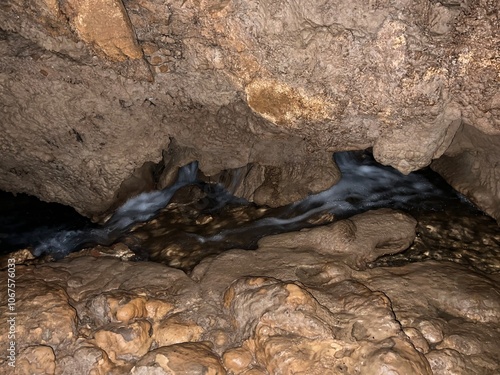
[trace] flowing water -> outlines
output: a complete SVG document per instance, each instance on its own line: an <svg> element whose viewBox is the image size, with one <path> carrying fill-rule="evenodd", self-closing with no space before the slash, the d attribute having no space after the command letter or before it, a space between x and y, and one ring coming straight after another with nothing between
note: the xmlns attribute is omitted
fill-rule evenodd
<svg viewBox="0 0 500 375"><path fill-rule="evenodd" d="M419 171L405 176L392 168L379 165L368 152L345 152L334 155L342 174L342 179L330 189L295 203L279 208L259 207L234 197L220 185L207 183L197 180L197 163L192 163L180 169L178 181L172 186L161 191L143 193L131 199L118 209L104 225L98 227L87 222L69 227L55 226L51 228L41 226L32 231L19 231L8 238L25 238L17 245L31 247L35 256L46 254L57 259L77 250L98 244L108 246L116 242L125 243L139 258L161 262L188 271L204 258L232 248L255 249L259 239L265 236L328 223L373 209L388 207L408 212L418 220L417 238L409 249L400 254L383 257L372 263L371 267L396 265L428 259L448 260L461 263L481 272L494 273L500 271L500 231L495 221L482 213L448 185L436 174L429 170ZM5 243L8 230L2 230ZM237 183L237 177L229 185ZM170 202L175 195L175 202Z"/></svg>

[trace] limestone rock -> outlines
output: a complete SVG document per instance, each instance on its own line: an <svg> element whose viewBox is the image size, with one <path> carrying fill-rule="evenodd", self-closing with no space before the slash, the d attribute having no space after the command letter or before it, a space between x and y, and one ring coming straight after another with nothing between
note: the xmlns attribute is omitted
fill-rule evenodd
<svg viewBox="0 0 500 375"><path fill-rule="evenodd" d="M224 353L223 358L223 362L226 369L231 372L236 374L247 373L246 369L250 367L250 365L253 361L253 356L250 350L242 348L231 348ZM247 371L252 371L251 369Z"/></svg>
<svg viewBox="0 0 500 375"><path fill-rule="evenodd" d="M70 298L63 286L51 283L47 283L39 279L31 271L23 272L23 266L16 266L16 295L15 312L18 314L14 316L16 329L15 335L19 350L25 347L37 345L49 346L55 349L65 346L76 339L77 313L69 302ZM28 361L31 362L40 355L45 358L51 355L44 351L35 350L30 353ZM2 329L0 336L2 342L11 342L7 339L9 331ZM7 317L8 305L4 304L0 309L2 316ZM2 299L7 302L7 287L2 292ZM6 320L2 325L7 324Z"/></svg>
<svg viewBox="0 0 500 375"><path fill-rule="evenodd" d="M16 370L18 373L27 374L54 375L56 366L54 352L50 346L45 346L41 345L39 346L27 347L21 352L19 354L16 365Z"/></svg>
<svg viewBox="0 0 500 375"><path fill-rule="evenodd" d="M86 344L76 350L68 355L64 356L62 355L57 360L57 365L56 370L58 375L72 375L76 373L89 374L96 374L101 375L113 373L117 367L111 362L105 352L102 350L93 346Z"/></svg>
<svg viewBox="0 0 500 375"><path fill-rule="evenodd" d="M111 324L104 326L93 335L97 346L106 352L109 358L114 362L118 363L122 360L130 360L135 357L141 357L149 351L152 343L152 328L150 323L146 320L140 320L127 325L121 324Z"/></svg>
<svg viewBox="0 0 500 375"><path fill-rule="evenodd" d="M183 147L194 149L204 175L213 176L225 170L256 166L243 195L265 204L279 205L327 188L338 178L329 158L322 157L333 151L373 147L375 158L406 173L428 165L446 151L462 121L488 136L500 133L498 110L498 28L495 2L481 1L469 7L466 3L341 1L333 3L274 1L255 3L236 0L219 2L175 1L167 5L158 0L104 1L10 0L0 11L0 100L3 104L0 146L0 189L29 193L48 201L67 203L87 216L100 215L117 204L121 185L146 163L158 163L173 137ZM476 200L488 210L495 189L488 188L490 198ZM480 189L481 183L471 180L472 189Z"/></svg>
<svg viewBox="0 0 500 375"><path fill-rule="evenodd" d="M167 319L163 320L154 326L154 339L158 347L167 346L185 342L191 342L200 341L204 329L193 321L184 321L180 315L170 315Z"/></svg>
<svg viewBox="0 0 500 375"><path fill-rule="evenodd" d="M500 222L500 182L498 163L500 159L500 135L485 134L468 125L463 125L459 130L454 138L452 143L442 158L435 161L431 165L433 169L439 173L456 189L468 197L486 212Z"/></svg>
<svg viewBox="0 0 500 375"><path fill-rule="evenodd" d="M423 335L418 329L412 327L408 327L403 329L406 335L407 335L414 346L418 351L424 354L428 353L430 349L429 344L426 340Z"/></svg>
<svg viewBox="0 0 500 375"><path fill-rule="evenodd" d="M435 373L471 373L475 374L488 373L498 368L498 351L487 325L496 325L500 320L500 300L497 293L496 281L468 271L464 268L451 263L445 264L433 261L429 262L410 264L402 268L403 274L398 272L398 268L378 269L370 270L363 282L369 287L384 291L391 301L395 314L403 327L411 327L419 331L428 343L431 349L426 355ZM390 276L394 271L400 286L395 286L394 278ZM477 357L479 342L481 347L481 362Z"/></svg>
<svg viewBox="0 0 500 375"><path fill-rule="evenodd" d="M215 375L224 375L226 372L220 362L220 359L210 349L210 345L201 343L184 343L168 346L161 347L150 352L137 363L130 373L135 375L150 374L165 374L180 375L185 374L202 375L206 374Z"/></svg>
<svg viewBox="0 0 500 375"><path fill-rule="evenodd" d="M402 339L399 325L395 322L387 299L380 295L367 293L369 301L352 301L344 314L357 304L361 303L364 307L356 312L357 319L354 323L337 316L318 303L312 295L298 285L265 278L249 278L237 280L225 294L225 306L231 310L237 330L244 340L243 347L249 347L255 354L256 362L270 373L323 374L334 374L338 372L376 374L389 370L398 374L431 374L426 360L406 341ZM368 317L378 310L377 319ZM358 317L366 317L365 322ZM373 327L375 320L378 325Z"/></svg>
<svg viewBox="0 0 500 375"><path fill-rule="evenodd" d="M414 234L414 220L400 213L388 210L378 210L354 216L350 219L310 230L270 237L261 241L256 251L234 249L206 259L188 275L182 271L151 262L129 262L113 258L84 255L56 262L16 267L16 335L19 367L27 373L58 374L90 373L97 374L211 374L260 375L276 373L317 374L439 374L478 375L499 373L498 347L500 314L499 275L474 272L461 265L449 262L426 261L395 267L361 268L354 260L370 259L388 251L398 251L408 244ZM1 342L6 342L9 329L5 320L0 323ZM0 358L0 366L6 366L5 360Z"/></svg>
<svg viewBox="0 0 500 375"><path fill-rule="evenodd" d="M64 1L63 10L68 17L71 25L77 32L84 42L95 46L108 57L113 60L122 61L128 58L136 59L142 58L142 51L135 37L134 32L126 11L121 0L106 1L98 0L72 1Z"/></svg>
<svg viewBox="0 0 500 375"><path fill-rule="evenodd" d="M430 261L430 262L410 264L404 268L404 274L399 274L398 268L380 269L371 270L366 282L371 287L384 290L391 300L395 309L409 310L410 306L414 308L418 306L428 309L434 309L458 318L473 322L497 322L500 318L500 301L497 295L494 281L473 273L468 273L460 267L455 267L452 263L442 264ZM399 278L404 287L392 286L391 274L400 276ZM439 289L432 289L424 290L417 287L421 285L439 285ZM449 278L450 274L460 275L460 278ZM439 335L433 334L438 337L433 340L435 342L439 341Z"/></svg>
<svg viewBox="0 0 500 375"><path fill-rule="evenodd" d="M372 261L385 254L393 254L408 248L415 237L415 231L416 221L408 215L387 209L380 209L353 216L353 218L339 221L326 226L309 229L305 229L301 231L266 237L259 242L259 246L263 248L268 247L311 248L321 253L332 254L339 253L343 254L343 261L352 267L362 268L366 267L366 263Z"/></svg>
<svg viewBox="0 0 500 375"><path fill-rule="evenodd" d="M447 349L442 350L438 350L430 352L427 356L428 359L434 375L438 375L453 374L463 374L467 373L466 367L462 357L459 353L453 350Z"/></svg>

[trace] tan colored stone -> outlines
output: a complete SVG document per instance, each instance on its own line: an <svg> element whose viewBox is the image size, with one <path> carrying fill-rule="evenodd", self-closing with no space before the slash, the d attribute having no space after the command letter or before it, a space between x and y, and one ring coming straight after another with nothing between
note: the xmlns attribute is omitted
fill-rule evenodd
<svg viewBox="0 0 500 375"><path fill-rule="evenodd" d="M237 331L245 341L245 345L255 353L256 362L270 373L323 374L333 374L338 372L353 373L358 365L356 361L357 355L352 355L352 361L346 353L357 353L367 365L368 374L379 374L383 368L389 368L396 373L431 374L426 360L410 343L400 338L402 333L398 324L394 320L389 301L381 295L366 290L365 296L345 296L346 304L343 313L356 312L356 321L347 323L320 304L309 292L294 283L285 283L269 278L244 278L233 283L226 293L235 297L226 298ZM338 300L343 301L340 295L333 292ZM386 348L381 352L380 347Z"/></svg>
<svg viewBox="0 0 500 375"><path fill-rule="evenodd" d="M94 334L94 339L97 346L106 352L111 361L118 363L122 363L123 361L141 357L149 351L152 342L151 331L151 324L145 320L140 321L136 321L128 325L123 324L113 323L103 327Z"/></svg>
<svg viewBox="0 0 500 375"><path fill-rule="evenodd" d="M268 375L268 373L262 370L256 369L251 369L247 371L246 371L240 374L243 375Z"/></svg>
<svg viewBox="0 0 500 375"><path fill-rule="evenodd" d="M394 267L388 268L374 268L364 275L358 276L368 287L383 291L390 299L395 310L410 311L418 307L423 311L432 312L437 310L459 319L472 322L495 323L500 320L500 300L497 293L497 287L494 281L452 263L429 261L428 262L414 263L409 264L403 268ZM435 344L443 339L443 329L430 318L437 318L434 313L413 326L419 330L430 344ZM403 287L392 282L397 275ZM433 288L436 284L440 288Z"/></svg>
<svg viewBox="0 0 500 375"><path fill-rule="evenodd" d="M496 135L483 133L469 125L463 124L458 130L450 146L442 158L435 160L432 164L432 169L440 174L457 190L468 197L476 204L500 223L500 176L497 163L500 158L500 136ZM500 108L500 102L497 98L498 104L492 105Z"/></svg>
<svg viewBox="0 0 500 375"><path fill-rule="evenodd" d="M54 352L51 347L41 345L39 346L34 346L28 347L19 353L16 359L16 373L25 374L54 375L56 366Z"/></svg>
<svg viewBox="0 0 500 375"><path fill-rule="evenodd" d="M462 356L461 354L451 349L444 349L442 350L434 350L426 355L432 369L434 375L462 374L467 374L468 372Z"/></svg>
<svg viewBox="0 0 500 375"><path fill-rule="evenodd" d="M110 312L116 321L121 322L127 324L130 320L143 318L147 315L146 302L146 298L142 297L137 297L139 298L134 298L124 303L121 301L113 298L109 298L108 301Z"/></svg>
<svg viewBox="0 0 500 375"><path fill-rule="evenodd" d="M307 96L281 82L269 80L256 80L246 87L247 99L249 106L255 111L269 120L278 125L289 128L293 128L297 126L297 120L304 119L311 121L325 120L329 116L334 104L330 103L323 98Z"/></svg>
<svg viewBox="0 0 500 375"><path fill-rule="evenodd" d="M407 328L403 328L403 330L417 350L424 354L428 353L430 349L429 344L424 337L420 331L415 328L411 327L405 327Z"/></svg>
<svg viewBox="0 0 500 375"><path fill-rule="evenodd" d="M482 350L482 346L478 339L474 337L470 334L465 334L461 335L457 334L452 334L445 337L443 341L437 345L436 344L436 349L446 349L446 348L455 350L460 353L467 355L475 355L480 354Z"/></svg>
<svg viewBox="0 0 500 375"><path fill-rule="evenodd" d="M142 42L141 45L143 51L146 56L150 56L154 54L154 53L158 51L158 47L155 43L147 42Z"/></svg>
<svg viewBox="0 0 500 375"><path fill-rule="evenodd" d="M158 321L163 319L174 307L172 304L158 299L149 299L146 303L147 316L154 321Z"/></svg>
<svg viewBox="0 0 500 375"><path fill-rule="evenodd" d="M160 56L152 56L150 59L150 60L151 65L155 65L154 66L162 64L163 60Z"/></svg>
<svg viewBox="0 0 500 375"><path fill-rule="evenodd" d="M240 374L247 369L253 360L252 353L246 349L242 348L233 348L228 350L224 353L222 358L224 365L227 370L236 374Z"/></svg>
<svg viewBox="0 0 500 375"><path fill-rule="evenodd" d="M60 355L57 359L56 375L67 375L80 374L104 375L116 373L123 373L127 371L119 371L120 367L111 362L105 351L84 342L83 346L77 349L73 352L68 353L68 355ZM121 369L125 370L123 367Z"/></svg>
<svg viewBox="0 0 500 375"><path fill-rule="evenodd" d="M259 247L313 248L317 251L328 254L343 254L343 262L353 267L362 269L366 267L366 263L386 254L393 254L408 248L415 237L416 220L406 214L386 209L379 209L356 215L350 219L342 220L326 226L303 230L299 232L286 233L274 236L268 236L259 241Z"/></svg>
<svg viewBox="0 0 500 375"><path fill-rule="evenodd" d="M210 349L210 345L201 343L183 343L159 348L151 351L136 363L130 374L136 375L149 374L158 366L164 371L157 374L164 374L181 375L185 374L196 375L224 375L226 372L220 362L220 360Z"/></svg>
<svg viewBox="0 0 500 375"><path fill-rule="evenodd" d="M442 322L440 325L438 322L430 320L423 319L418 321L417 325L419 332L421 332L424 338L432 345L438 344L442 341L444 337L442 329Z"/></svg>
<svg viewBox="0 0 500 375"><path fill-rule="evenodd" d="M164 65L159 66L159 68L158 68L161 73L165 73L169 72L170 69L169 68L167 64L162 64Z"/></svg>
<svg viewBox="0 0 500 375"><path fill-rule="evenodd" d="M202 327L191 321L183 319L180 315L174 315L159 323L154 326L154 339L158 346L167 346L185 342L200 341L201 335L204 331Z"/></svg>
<svg viewBox="0 0 500 375"><path fill-rule="evenodd" d="M116 61L122 61L128 58L134 59L138 59L142 58L142 51L138 44L129 18L121 0L112 0L108 1L96 0L86 0L82 1L66 1L64 10L69 16L70 22L84 42L94 45L94 46L109 58Z"/></svg>
<svg viewBox="0 0 500 375"><path fill-rule="evenodd" d="M10 327L15 328L15 337L19 350L26 346L49 345L55 349L66 346L76 338L77 315L75 309L70 305L68 295L62 286L37 279L35 275L23 266L16 266L15 306L16 316L9 317L14 319L14 324L10 324L5 318L1 323L0 342L9 342L8 337ZM0 308L0 314L7 318L8 306L5 302ZM3 301L7 301L7 287L0 291L0 297ZM39 353L47 353L43 351Z"/></svg>
<svg viewBox="0 0 500 375"><path fill-rule="evenodd" d="M270 238L257 251L231 250L204 260L188 277L184 272L150 262L127 262L112 258L83 256L50 263L16 267L19 317L22 324L18 324L19 360L32 372L72 375L77 373L154 375L177 374L301 374L305 375L346 374L433 374L481 375L498 373L499 276L495 274L485 275L450 262L424 261L397 267L380 267L359 271L349 267L352 254L382 253L403 246L412 230L412 220L393 211L383 210L356 216L335 228L331 226ZM0 321L0 333L6 332L5 323Z"/></svg>
<svg viewBox="0 0 500 375"><path fill-rule="evenodd" d="M35 259L35 258L29 249L23 249L4 255L0 256L0 269L6 269L9 263L9 259L14 259L15 264L22 264L27 262L27 261Z"/></svg>
<svg viewBox="0 0 500 375"><path fill-rule="evenodd" d="M299 3L270 1L257 5L244 2L170 2L168 7L157 1L86 0L82 1L12 0L0 12L0 21L7 36L3 38L1 64L5 68L0 101L6 105L2 125L0 183L3 190L32 193L48 201L56 201L72 205L87 216L99 215L115 204L121 184L146 162L158 162L172 137L181 144L197 151L202 171L209 175L251 164L258 165L247 196L276 204L288 181L295 182L281 202L302 197L333 182L322 174L332 161L315 157L316 153L373 147L376 159L406 173L427 166L446 151L462 121L488 136L500 133L498 114L498 29L495 3L484 1L471 8L438 3L418 2L405 8L398 2L337 1L319 4L310 0ZM479 189L478 194L468 193L491 213L498 179L482 156L477 155L482 166L470 181L448 177L461 190ZM157 56L165 63L152 69L144 59L137 38L149 56ZM457 171L470 169L476 157L473 151L470 160L463 158ZM308 164L316 169L316 184L305 169ZM106 58L95 58L91 45ZM258 195L253 187L263 185ZM295 170L288 165L304 164ZM477 151L489 141L483 139ZM268 182L260 180L265 172Z"/></svg>

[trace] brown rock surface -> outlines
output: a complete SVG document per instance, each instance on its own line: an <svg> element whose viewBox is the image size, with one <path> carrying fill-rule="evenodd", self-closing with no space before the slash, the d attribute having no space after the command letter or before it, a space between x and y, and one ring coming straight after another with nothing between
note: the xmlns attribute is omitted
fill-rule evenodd
<svg viewBox="0 0 500 375"><path fill-rule="evenodd" d="M54 375L56 366L54 352L50 346L41 346L26 347L19 355L18 370L18 374L33 374Z"/></svg>
<svg viewBox="0 0 500 375"><path fill-rule="evenodd" d="M122 61L128 58L135 59L143 58L142 51L137 42L127 13L121 0L104 1L100 0L87 0L83 1L65 1L63 11L68 17L70 24L76 31L80 38L85 42L95 47L103 52L108 57L113 60Z"/></svg>
<svg viewBox="0 0 500 375"><path fill-rule="evenodd" d="M489 135L500 134L498 111L498 4L489 1L463 2L358 2L271 1L255 3L236 0L213 3L194 1L89 1L9 0L0 9L0 100L2 104L0 188L15 192L27 192L46 200L67 203L86 215L101 214L115 203L121 184L146 162L159 162L173 137L181 146L193 149L205 175L213 176L223 170L255 165L243 195L262 203L278 205L329 187L337 177L329 156L330 151L373 147L376 158L406 173L427 165L445 152L462 121Z"/></svg>
<svg viewBox="0 0 500 375"><path fill-rule="evenodd" d="M388 210L377 210L321 227L263 238L257 251L231 250L205 260L188 276L182 271L151 262L129 262L102 256L96 258L84 255L53 263L26 266L18 265L16 269L16 319L17 367L26 373L59 374L232 374L236 375L289 374L427 374L496 374L500 369L498 348L500 321L499 277L494 274L487 276L453 263L430 261L409 264L399 267L356 270L361 263L352 260L368 259L387 252L401 251L414 235L414 221L406 215ZM1 342L7 342L6 321L0 323ZM0 307L4 317L6 305ZM3 289L0 297L5 301Z"/></svg>
<svg viewBox="0 0 500 375"><path fill-rule="evenodd" d="M388 209L380 209L360 214L348 219L338 221L330 225L311 229L304 229L299 232L288 233L264 238L259 243L259 248L272 247L312 249L320 253L329 254L342 254L342 261L352 267L364 269L367 263L385 254L397 253L409 247L415 237L416 220L408 215ZM308 232L315 233L311 236Z"/></svg>
<svg viewBox="0 0 500 375"><path fill-rule="evenodd" d="M186 342L165 347L161 347L150 352L141 359L132 369L131 374L137 375L144 374L161 374L182 375L186 374L201 375L225 375L226 373L217 355L212 352L209 344L201 342L197 343L190 343Z"/></svg>
<svg viewBox="0 0 500 375"><path fill-rule="evenodd" d="M500 135L485 134L470 126L462 125L444 156L432 163L432 168L439 173L456 189L468 197L476 204L500 223L500 170L498 166L500 161Z"/></svg>
<svg viewBox="0 0 500 375"><path fill-rule="evenodd" d="M14 315L16 331L15 335L18 343L21 343L20 350L27 346L39 345L50 346L55 349L66 346L77 338L77 312L69 302L69 297L63 283L61 284L46 282L37 277L36 273L31 270L17 276L15 309L16 315ZM2 342L8 343L8 330L2 330L0 337ZM4 303L0 308L1 315L6 318L9 306ZM7 301L6 295L7 287L2 293L3 301ZM29 354L36 357L38 352L34 351ZM6 324L5 320L2 325Z"/></svg>

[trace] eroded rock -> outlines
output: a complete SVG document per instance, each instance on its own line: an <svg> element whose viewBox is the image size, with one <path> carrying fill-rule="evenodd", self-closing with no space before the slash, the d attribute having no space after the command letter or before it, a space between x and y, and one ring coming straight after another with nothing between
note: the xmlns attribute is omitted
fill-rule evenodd
<svg viewBox="0 0 500 375"><path fill-rule="evenodd" d="M313 296L298 285L265 278L247 278L236 281L226 293L224 300L235 320L237 334L242 334L243 346L254 352L257 365L266 368L269 373L326 374L362 372L368 374L379 374L384 371L392 371L399 374L430 374L430 370L425 359L406 341L402 337L400 327L396 322L389 307L389 301L380 295L378 304L370 295L369 301L363 301L364 308L356 310L357 322L345 320L346 311L341 315L337 316L319 304ZM381 308L387 313L378 315L376 320L371 315ZM380 326L370 326L375 320ZM366 322L360 321L360 317L365 317Z"/></svg>
<svg viewBox="0 0 500 375"><path fill-rule="evenodd" d="M492 134L486 134L468 125L463 124L454 138L452 143L442 158L432 162L432 168L442 175L456 189L467 196L487 213L500 222L500 190L498 162L500 158L500 136ZM500 107L500 99L498 99Z"/></svg>
<svg viewBox="0 0 500 375"><path fill-rule="evenodd" d="M210 350L210 345L206 343L200 342L198 343L182 343L156 349L150 352L137 363L132 370L130 374L166 374L179 375L184 374L203 375L207 374L214 375L224 375L226 373L217 355Z"/></svg>
<svg viewBox="0 0 500 375"><path fill-rule="evenodd" d="M328 254L342 254L342 260L352 267L365 268L367 263L385 254L393 254L408 248L415 237L415 231L416 221L411 217L401 212L397 212L387 209L381 209L357 215L350 219L342 220L321 228L304 229L299 232L287 233L280 235L266 237L259 242L259 247L311 248L318 252Z"/></svg>
<svg viewBox="0 0 500 375"><path fill-rule="evenodd" d="M88 216L99 215L117 203L120 186L147 162L158 163L173 137L181 146L194 150L203 172L208 176L250 165L254 166L241 194L260 203L279 205L328 188L336 179L335 168L325 156L334 151L372 147L377 160L407 173L427 165L445 153L462 121L488 135L499 135L498 103L497 18L495 2L482 1L474 4L417 2L379 3L343 1L334 3L271 1L255 4L242 1L205 2L193 1L170 2L167 7L162 1L85 1L11 0L0 11L3 28L0 39L1 57L0 99L4 105L2 126L0 182L2 190L31 193L45 200L69 204ZM472 189L480 189L482 183L471 181ZM490 201L476 200L487 209Z"/></svg>
<svg viewBox="0 0 500 375"><path fill-rule="evenodd" d="M56 365L54 352L50 346L45 346L42 345L38 346L26 347L19 355L17 366L18 373L52 375L55 373Z"/></svg>
<svg viewBox="0 0 500 375"><path fill-rule="evenodd" d="M396 374L493 374L499 371L498 335L500 303L497 274L486 276L454 263L430 261L409 264L399 267L382 267L360 270L349 252L370 258L387 251L399 251L413 234L415 223L407 216L388 210L378 210L353 217L344 230L335 230L335 223L305 231L274 236L262 240L257 251L231 250L204 260L188 276L182 271L151 262L131 262L102 256L92 257L85 254L53 263L16 267L18 365L29 372L52 374L92 373L97 374L213 374L258 375L279 373L316 374L379 374L388 372ZM7 332L3 320L1 333ZM342 245L348 245L349 253Z"/></svg>

